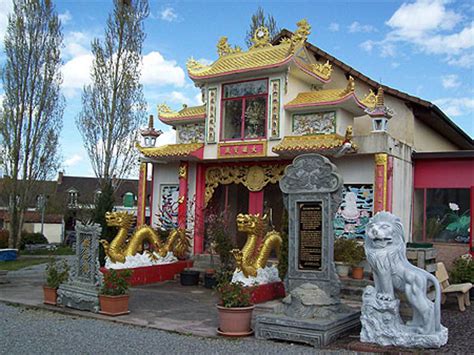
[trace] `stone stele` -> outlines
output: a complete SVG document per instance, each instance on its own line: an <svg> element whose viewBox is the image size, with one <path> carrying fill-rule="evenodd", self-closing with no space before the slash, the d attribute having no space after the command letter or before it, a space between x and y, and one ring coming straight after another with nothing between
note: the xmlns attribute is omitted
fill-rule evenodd
<svg viewBox="0 0 474 355"><path fill-rule="evenodd" d="M58 297L57 301L59 305L63 305L75 309L91 311L97 313L99 310L99 287L102 281L99 269L98 253L99 247L98 239L101 233L101 228L98 224L88 225L77 223L76 228L76 256L72 274L68 282L61 285L58 289Z"/></svg>
<svg viewBox="0 0 474 355"><path fill-rule="evenodd" d="M283 192L289 218L289 238L287 288L289 294L273 314L257 315L255 325L256 338L267 339L278 339L305 343L318 347L324 346L360 324L360 312L342 304L339 297L340 285L333 259L333 246L334 236L332 222L341 202L342 190L342 178L338 173L335 166L326 158L318 154L305 154L297 157L285 170L285 175L280 182L280 187Z"/></svg>
<svg viewBox="0 0 474 355"><path fill-rule="evenodd" d="M360 335L360 341L375 343L385 346L394 346L432 348L438 348L446 344L448 339L448 331L440 322L440 305L441 293L439 283L435 277L426 271L415 266L407 261L403 227L399 218L388 212L379 212L369 222L366 228L367 236L365 243L366 256L373 272L375 287L367 286L363 294L363 302L361 320L362 327ZM405 324L401 318L399 312L400 301L395 297L395 290L404 293L409 304L413 311L413 318ZM431 283L435 289L435 299L433 303L427 296L427 290Z"/></svg>

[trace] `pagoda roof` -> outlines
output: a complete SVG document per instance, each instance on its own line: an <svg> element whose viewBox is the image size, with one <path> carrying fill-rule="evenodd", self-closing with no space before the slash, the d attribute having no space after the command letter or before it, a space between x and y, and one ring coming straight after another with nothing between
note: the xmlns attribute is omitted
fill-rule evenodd
<svg viewBox="0 0 474 355"><path fill-rule="evenodd" d="M273 152L283 156L292 156L304 153L318 152L331 153L336 153L346 142L350 142L352 145L351 150L355 151L356 147L351 142L349 138L336 134L321 134L319 135L289 136L285 136L279 144L272 148Z"/></svg>
<svg viewBox="0 0 474 355"><path fill-rule="evenodd" d="M199 151L204 147L204 143L188 143L186 144L173 144L165 145L158 147L154 147L148 148L137 145L137 148L141 154L145 157L152 158L170 158L193 157L198 159L202 158L202 152Z"/></svg>
<svg viewBox="0 0 474 355"><path fill-rule="evenodd" d="M310 26L304 19L297 24L298 28L291 38L282 40L279 44L274 45L270 43L267 29L263 27L257 29L253 39L254 45L247 51L243 51L238 47L232 48L227 42L227 37L221 37L217 45L219 57L216 61L209 65L205 65L191 58L187 63L187 67L190 78L196 81L220 77L240 73L275 68L293 63L307 74L314 77L325 84L330 81L332 71L332 67L329 62L323 63L318 63L313 56L309 55L304 44L310 32ZM258 37L259 31L264 31L263 37Z"/></svg>
<svg viewBox="0 0 474 355"><path fill-rule="evenodd" d="M293 111L312 107L331 106L339 106L344 108L349 111L359 115L363 115L366 108L374 108L376 103L377 97L373 91L370 91L363 99L359 99L355 94L355 85L353 77L350 77L346 88L338 89L333 89L319 90L299 93L296 97L285 105L285 109Z"/></svg>
<svg viewBox="0 0 474 355"><path fill-rule="evenodd" d="M181 110L177 111L172 111L166 104L162 104L158 106L158 116L160 120L164 123L169 124L182 123L194 121L201 121L205 119L206 115L206 105L187 107L189 106L184 106Z"/></svg>

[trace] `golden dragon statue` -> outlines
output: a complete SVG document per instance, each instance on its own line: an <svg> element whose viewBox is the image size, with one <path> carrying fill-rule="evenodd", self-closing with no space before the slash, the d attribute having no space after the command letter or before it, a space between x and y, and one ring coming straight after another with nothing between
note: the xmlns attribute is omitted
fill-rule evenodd
<svg viewBox="0 0 474 355"><path fill-rule="evenodd" d="M135 219L134 215L127 212L107 212L105 216L107 225L111 227L119 227L118 233L110 243L103 239L99 241L104 247L105 254L109 257L112 262L124 263L126 257L135 255L143 252L143 246L144 242L148 242L161 257L165 257L170 250L174 255L178 258L184 258L189 249L190 245L189 237L185 229L173 229L164 243L161 240L157 232L148 225L144 225L135 230L133 234L129 237L128 232L134 223ZM148 252L149 258L155 259L154 253Z"/></svg>
<svg viewBox="0 0 474 355"><path fill-rule="evenodd" d="M236 261L237 271L242 271L245 277L251 276L256 277L258 268L265 268L269 257L272 250L275 250L278 258L280 258L280 251L282 239L279 233L274 230L267 233L261 240L265 230L266 215L262 217L258 214L254 215L250 214L238 214L236 219L238 231L244 232L248 234L247 240L242 250L234 249L231 251Z"/></svg>

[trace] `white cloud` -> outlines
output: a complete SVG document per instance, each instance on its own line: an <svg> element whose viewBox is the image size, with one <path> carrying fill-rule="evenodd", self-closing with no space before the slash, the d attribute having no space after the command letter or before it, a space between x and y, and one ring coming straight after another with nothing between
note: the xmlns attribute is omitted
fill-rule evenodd
<svg viewBox="0 0 474 355"><path fill-rule="evenodd" d="M58 15L58 16L60 20L63 25L68 23L72 19L71 12L70 14L69 10L65 10L67 11Z"/></svg>
<svg viewBox="0 0 474 355"><path fill-rule="evenodd" d="M63 82L62 88L64 93L66 97L73 97L79 93L83 86L90 83L90 69L92 65L93 59L92 54L86 54L75 57L68 61L62 66Z"/></svg>
<svg viewBox="0 0 474 355"><path fill-rule="evenodd" d="M371 40L366 40L368 41L363 42L359 45L362 49L370 53L373 49L376 44L377 43Z"/></svg>
<svg viewBox="0 0 474 355"><path fill-rule="evenodd" d="M196 104L198 105L202 105L205 103L202 100L202 94L203 93L199 92L195 95L194 99Z"/></svg>
<svg viewBox="0 0 474 355"><path fill-rule="evenodd" d="M175 11L172 7L167 7L161 11L160 14L160 19L168 22L172 22L177 20L178 18L178 16Z"/></svg>
<svg viewBox="0 0 474 355"><path fill-rule="evenodd" d="M141 82L146 85L157 85L155 86L172 85L180 87L185 86L185 73L183 69L177 65L176 61L172 60L166 60L158 51L153 51L143 57L143 65L141 77Z"/></svg>
<svg viewBox="0 0 474 355"><path fill-rule="evenodd" d="M418 0L412 3L404 3L400 6L386 23L391 29L382 41L374 42L365 42L361 44L361 48L370 51L377 46L381 56L393 56L396 52L396 43L412 45L415 51L419 51L430 54L444 55L448 64L469 68L474 65L474 56L471 51L474 46L474 22L463 22L464 18L461 14L447 8L449 1L441 0Z"/></svg>
<svg viewBox="0 0 474 355"><path fill-rule="evenodd" d="M175 144L176 142L176 131L172 129L168 129L170 130L164 132L158 137L156 142L156 146L161 146L169 144Z"/></svg>
<svg viewBox="0 0 474 355"><path fill-rule="evenodd" d="M396 62L392 62L391 65L391 67L395 69L399 67L400 65L400 63Z"/></svg>
<svg viewBox="0 0 474 355"><path fill-rule="evenodd" d="M69 57L73 57L90 53L90 44L93 37L94 37L92 33L87 32L75 31L70 32L66 33L64 41L65 47L63 51L63 55L68 58Z"/></svg>
<svg viewBox="0 0 474 355"><path fill-rule="evenodd" d="M63 164L64 164L65 167L69 167L77 165L80 162L84 160L84 159L81 155L77 154L74 154L69 158L65 160Z"/></svg>
<svg viewBox="0 0 474 355"><path fill-rule="evenodd" d="M458 116L467 115L472 116L474 113L474 97L460 97L458 98L443 98L432 101L437 105L449 116Z"/></svg>
<svg viewBox="0 0 474 355"><path fill-rule="evenodd" d="M13 10L13 5L11 1L9 0L3 0L1 1L0 2L0 47L3 47L4 38L6 31L8 23L8 17L9 13Z"/></svg>
<svg viewBox="0 0 474 355"><path fill-rule="evenodd" d="M441 77L441 79L443 87L447 89L459 87L460 85L459 79L458 75L454 74L448 74L450 75L445 75Z"/></svg>
<svg viewBox="0 0 474 355"><path fill-rule="evenodd" d="M340 29L340 25L338 23L332 22L329 26L329 31L334 32L338 32Z"/></svg>
<svg viewBox="0 0 474 355"><path fill-rule="evenodd" d="M358 22L359 21L354 21L350 26L349 24L348 28L349 33L355 33L360 32L367 33L376 32L377 30L374 26L370 25L363 25Z"/></svg>

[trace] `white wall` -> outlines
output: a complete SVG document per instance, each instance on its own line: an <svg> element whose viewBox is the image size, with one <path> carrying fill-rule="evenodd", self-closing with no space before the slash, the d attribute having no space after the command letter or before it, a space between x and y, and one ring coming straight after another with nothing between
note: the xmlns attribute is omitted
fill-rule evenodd
<svg viewBox="0 0 474 355"><path fill-rule="evenodd" d="M154 226L156 225L157 221L156 213L158 212L158 207L161 200L161 185L170 185L172 184L179 185L179 178L178 174L179 168L179 162L172 162L174 163L162 164L153 163L153 204L151 220L151 225Z"/></svg>
<svg viewBox="0 0 474 355"><path fill-rule="evenodd" d="M411 240L412 221L411 216L412 216L413 186L413 165L408 161L396 158L394 158L393 165L393 182L392 205L392 213L399 217L404 227L406 242Z"/></svg>
<svg viewBox="0 0 474 355"><path fill-rule="evenodd" d="M345 184L374 184L374 174L375 166L374 159L372 155L347 155L337 159L331 158L332 162L336 165L337 169L342 176Z"/></svg>
<svg viewBox="0 0 474 355"><path fill-rule="evenodd" d="M43 228L43 233L48 240L49 243L61 243L63 238L63 224L59 223L55 224L51 223L44 223ZM41 231L41 223L34 223L33 226L33 232L38 233L42 232Z"/></svg>

